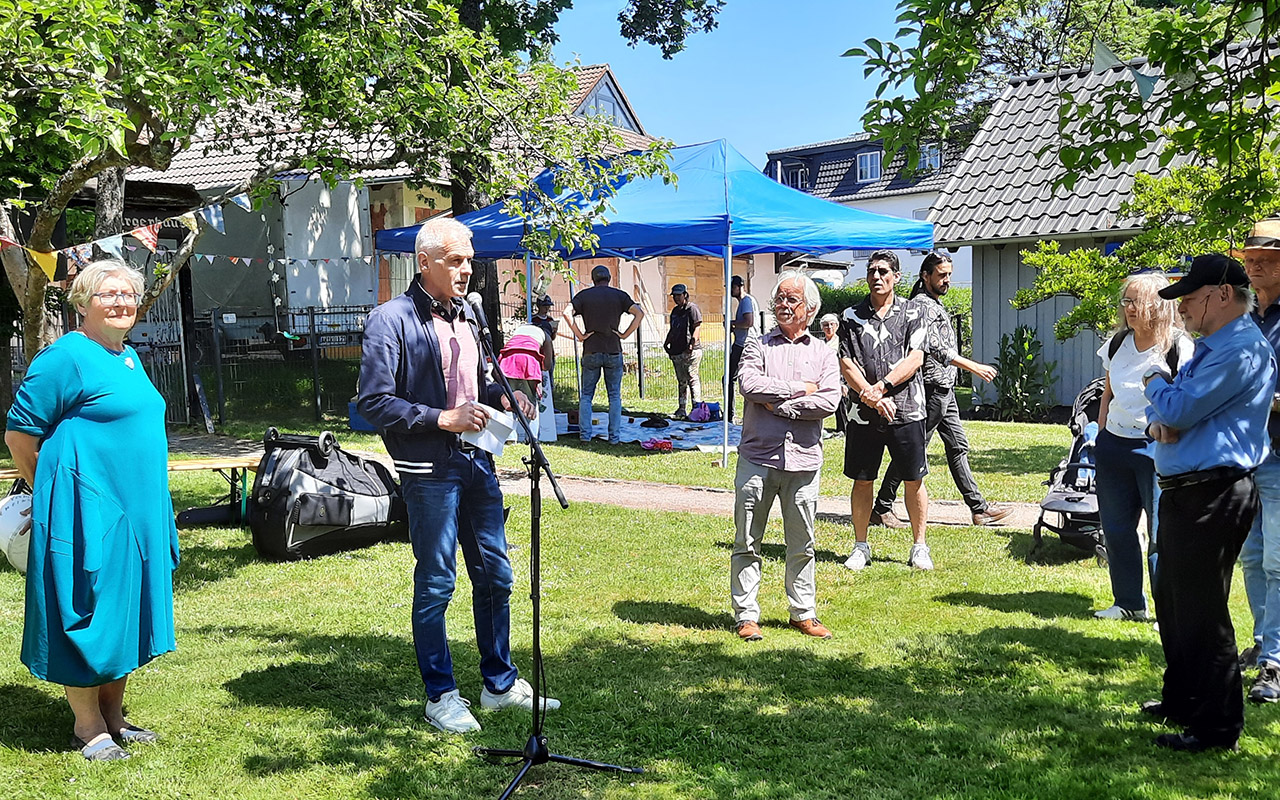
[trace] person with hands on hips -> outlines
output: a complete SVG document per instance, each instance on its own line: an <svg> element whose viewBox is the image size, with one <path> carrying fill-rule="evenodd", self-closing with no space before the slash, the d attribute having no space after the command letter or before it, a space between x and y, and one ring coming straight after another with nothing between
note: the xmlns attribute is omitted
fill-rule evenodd
<svg viewBox="0 0 1280 800"><path fill-rule="evenodd" d="M592 417L595 391L603 374L608 398L608 442L619 445L622 419L621 388L624 366L621 341L633 334L643 321L645 313L627 292L610 286L611 274L606 265L596 265L591 272L593 286L577 293L562 312L562 320L576 339L583 344L581 391L578 411L580 440L588 443L594 436ZM619 328L622 314L631 315L631 322L624 330Z"/></svg>
<svg viewBox="0 0 1280 800"><path fill-rule="evenodd" d="M406 292L371 311L365 326L358 406L360 414L378 428L400 478L415 559L412 628L415 651L426 694L425 719L444 732L463 733L481 729L455 683L444 618L454 590L459 546L472 584L472 603L482 682L480 704L485 709L519 708L531 711L535 701L530 684L519 676L511 658L509 600L513 583L504 528L504 506L490 453L465 443L458 434L481 430L489 421L488 407L510 408L501 386L492 382L481 351L478 327L463 300L472 271L471 231L455 219L438 217L421 226L414 246L419 271ZM522 392L514 393L521 411L531 417L535 406ZM544 709L559 708L559 701L546 698Z"/></svg>

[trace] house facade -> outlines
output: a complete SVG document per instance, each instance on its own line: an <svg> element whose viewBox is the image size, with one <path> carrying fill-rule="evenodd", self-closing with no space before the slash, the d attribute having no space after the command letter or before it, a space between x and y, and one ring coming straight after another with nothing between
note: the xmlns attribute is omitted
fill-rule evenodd
<svg viewBox="0 0 1280 800"><path fill-rule="evenodd" d="M1103 167L1098 173L1080 178L1071 190L1056 184L1064 173L1055 148L1060 144L1058 98L1065 93L1085 98L1112 82L1131 79L1127 65L1119 65L1100 74L1084 69L1014 79L1000 97L954 171L932 213L938 247L971 247L973 275L973 359L994 364L998 355L1001 336L1021 325L1031 326L1044 346L1045 361L1056 362L1057 381L1051 393L1051 403L1069 406L1086 383L1103 373L1096 351L1101 339L1087 331L1063 343L1054 339L1053 324L1077 303L1072 297L1058 297L1019 312L1009 303L1018 289L1032 287L1036 271L1023 264L1023 253L1042 240L1058 240L1063 250L1085 247L1109 250L1141 230L1139 220L1124 217L1120 211L1138 174L1161 174L1185 162L1179 159L1162 169L1158 161L1162 140L1149 145L1133 163ZM992 402L995 398L991 385L975 380L975 402Z"/></svg>
<svg viewBox="0 0 1280 800"><path fill-rule="evenodd" d="M905 170L905 156L886 157L882 141L864 132L840 139L773 150L767 154L766 174L785 185L848 206L875 213L909 219L926 220L964 152L961 145L932 143L923 146L916 171ZM813 269L827 269L842 262L852 267L851 280L860 277L868 251L846 251L842 254L828 255L810 265ZM967 287L971 282L971 256L967 247L958 247L951 253L955 268L953 284ZM908 251L896 251L908 274L912 274L921 254ZM801 257L797 263L809 263Z"/></svg>

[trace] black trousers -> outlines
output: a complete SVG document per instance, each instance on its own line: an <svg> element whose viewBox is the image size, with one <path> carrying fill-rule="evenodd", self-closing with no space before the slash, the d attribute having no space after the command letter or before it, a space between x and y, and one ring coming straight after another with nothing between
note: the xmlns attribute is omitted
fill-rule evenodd
<svg viewBox="0 0 1280 800"><path fill-rule="evenodd" d="M1158 503L1160 571L1153 591L1166 663L1161 701L1171 716L1187 722L1187 732L1209 743L1232 744L1238 739L1244 724L1242 683L1237 664L1238 653L1228 603L1233 567L1260 505L1254 479L1251 474L1235 479L1227 478L1163 491Z"/></svg>
<svg viewBox="0 0 1280 800"><path fill-rule="evenodd" d="M972 513L985 512L990 505L980 492L968 461L969 445L960 416L953 388L926 384L926 446L936 431L942 439L950 475ZM873 505L873 513L882 515L890 511L903 479L891 461L882 482Z"/></svg>
<svg viewBox="0 0 1280 800"><path fill-rule="evenodd" d="M729 370L730 371L729 388L727 399L727 419L732 420L734 411L735 396L737 389L736 381L738 374L740 362L745 349L745 345L739 345L735 344L731 346Z"/></svg>

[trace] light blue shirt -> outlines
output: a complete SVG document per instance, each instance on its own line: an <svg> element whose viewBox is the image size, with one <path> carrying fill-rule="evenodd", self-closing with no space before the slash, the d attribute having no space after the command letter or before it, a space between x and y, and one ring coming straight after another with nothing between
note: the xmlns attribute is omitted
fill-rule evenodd
<svg viewBox="0 0 1280 800"><path fill-rule="evenodd" d="M1220 467L1257 468L1271 449L1266 425L1275 384L1276 362L1274 351L1252 318L1246 313L1197 341L1193 358L1181 368L1171 384L1157 376L1148 382L1144 393L1151 405L1146 410L1148 421L1162 423L1180 431L1179 441L1171 444L1156 443L1155 464L1158 475L1168 476Z"/></svg>

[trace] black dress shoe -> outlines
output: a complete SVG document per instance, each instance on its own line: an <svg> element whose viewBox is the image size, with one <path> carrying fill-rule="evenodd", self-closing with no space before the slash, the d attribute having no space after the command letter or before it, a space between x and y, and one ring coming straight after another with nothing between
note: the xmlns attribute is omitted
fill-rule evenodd
<svg viewBox="0 0 1280 800"><path fill-rule="evenodd" d="M1182 719L1175 713L1171 713L1167 711L1163 702L1159 700L1151 700L1141 704L1140 709L1141 713L1156 719L1169 722L1177 725L1181 727L1186 727L1186 721Z"/></svg>
<svg viewBox="0 0 1280 800"><path fill-rule="evenodd" d="M1225 742L1205 742L1193 734L1183 733L1166 733L1156 737L1155 742L1156 746L1180 752L1198 753L1213 749L1222 749L1234 752L1239 750L1238 741Z"/></svg>

